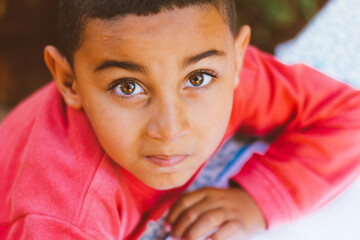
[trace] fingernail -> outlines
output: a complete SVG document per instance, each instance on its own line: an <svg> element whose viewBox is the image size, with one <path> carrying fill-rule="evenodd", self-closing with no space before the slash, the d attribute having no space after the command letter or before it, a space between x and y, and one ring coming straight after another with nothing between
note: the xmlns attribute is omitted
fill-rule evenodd
<svg viewBox="0 0 360 240"><path fill-rule="evenodd" d="M171 232L171 227L168 223L164 223L164 228L166 232Z"/></svg>

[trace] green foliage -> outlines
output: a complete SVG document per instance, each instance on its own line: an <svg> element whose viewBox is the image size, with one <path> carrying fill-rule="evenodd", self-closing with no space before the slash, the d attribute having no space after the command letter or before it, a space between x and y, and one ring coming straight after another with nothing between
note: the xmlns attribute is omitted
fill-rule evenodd
<svg viewBox="0 0 360 240"><path fill-rule="evenodd" d="M325 1L313 0L245 0L238 0L242 5L246 5L252 9L261 12L263 19L279 26L287 26L294 23L295 20L296 22L296 18L300 13L306 20L310 20L317 11L320 3Z"/></svg>
<svg viewBox="0 0 360 240"><path fill-rule="evenodd" d="M307 23L317 12L327 0L235 0L237 4L237 8L239 25L248 24L252 27L253 37L252 43L264 50L272 52L275 45L292 37L307 24Z"/></svg>
<svg viewBox="0 0 360 240"><path fill-rule="evenodd" d="M302 13L307 20L310 20L315 13L316 13L318 8L317 3L316 1L312 0L298 0L298 3L301 9Z"/></svg>
<svg viewBox="0 0 360 240"><path fill-rule="evenodd" d="M277 0L252 0L253 7L255 7L262 13L263 17L264 20L269 22L278 26L287 26L291 24L295 21L295 10L287 3Z"/></svg>

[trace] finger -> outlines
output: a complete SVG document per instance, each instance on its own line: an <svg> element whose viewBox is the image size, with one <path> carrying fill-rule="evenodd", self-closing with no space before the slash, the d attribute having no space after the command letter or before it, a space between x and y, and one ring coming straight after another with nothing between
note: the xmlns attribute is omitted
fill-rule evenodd
<svg viewBox="0 0 360 240"><path fill-rule="evenodd" d="M219 209L214 209L203 214L191 225L188 228L183 236L186 239L192 240L196 240L200 238L205 236L207 234L213 229L217 228L223 224L226 218L225 213L222 209L218 208Z"/></svg>
<svg viewBox="0 0 360 240"><path fill-rule="evenodd" d="M171 225L173 224L180 215L183 212L188 208L203 200L205 196L204 192L200 191L195 191L186 194L182 196L174 203L170 209L168 214L165 220L165 222Z"/></svg>
<svg viewBox="0 0 360 240"><path fill-rule="evenodd" d="M248 236L245 234L244 229L242 225L239 221L231 220L232 221L228 221L219 228L218 229L215 233L208 237L207 239L216 240L230 239L234 240L236 239L237 240L246 239Z"/></svg>
<svg viewBox="0 0 360 240"><path fill-rule="evenodd" d="M198 221L203 218L203 215L218 208L219 208L219 203L215 201L208 201L205 197L202 201L195 204L184 211L179 215L178 219L176 219L172 226L172 234L179 237L183 235L190 226L194 224ZM207 218L205 222L209 221L208 220Z"/></svg>

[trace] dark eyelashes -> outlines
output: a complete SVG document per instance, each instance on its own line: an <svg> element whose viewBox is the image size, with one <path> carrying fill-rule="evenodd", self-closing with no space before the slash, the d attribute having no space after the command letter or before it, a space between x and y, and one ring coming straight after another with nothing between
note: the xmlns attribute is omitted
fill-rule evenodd
<svg viewBox="0 0 360 240"><path fill-rule="evenodd" d="M108 89L107 91L112 93L116 87L122 83L127 82L127 81L134 82L138 84L143 87L144 86L135 79L129 78L122 78L124 79L120 79L116 80L109 84ZM188 79L190 75L198 73L203 74L205 74L210 76L213 78L218 78L218 74L214 71L207 69L201 69L192 72L186 76L186 82ZM115 95L114 93L113 95Z"/></svg>
<svg viewBox="0 0 360 240"><path fill-rule="evenodd" d="M138 83L139 82L134 79L128 78L123 78L125 79L120 79L116 80L109 84L108 89L108 91L111 91L116 87L122 83L124 83L128 81L133 82L134 82Z"/></svg>
<svg viewBox="0 0 360 240"><path fill-rule="evenodd" d="M206 74L214 78L218 78L218 74L216 72L209 70L205 69L201 69L196 71L195 71L189 74L188 76L191 76L189 75L197 73Z"/></svg>

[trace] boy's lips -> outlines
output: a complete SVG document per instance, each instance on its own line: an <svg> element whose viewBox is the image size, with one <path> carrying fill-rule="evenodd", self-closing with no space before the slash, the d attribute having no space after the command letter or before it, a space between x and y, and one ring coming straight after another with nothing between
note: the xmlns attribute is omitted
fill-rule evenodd
<svg viewBox="0 0 360 240"><path fill-rule="evenodd" d="M191 155L189 154L183 154L181 155L150 155L146 156L146 159L162 167L170 167L175 165L183 161L189 157Z"/></svg>

